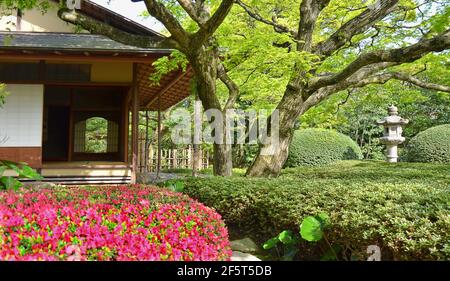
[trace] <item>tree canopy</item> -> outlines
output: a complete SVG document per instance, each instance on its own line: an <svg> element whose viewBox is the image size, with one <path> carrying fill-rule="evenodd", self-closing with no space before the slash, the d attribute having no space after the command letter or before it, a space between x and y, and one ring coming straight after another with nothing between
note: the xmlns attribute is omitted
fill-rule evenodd
<svg viewBox="0 0 450 281"><path fill-rule="evenodd" d="M246 174L250 176L261 176L278 175L285 161L294 130L300 126L306 127L313 126L338 128L367 143L365 135L376 133L377 129L373 126L363 132L350 130L351 124L361 122L365 124L372 122L366 112L375 112L377 116L381 114L384 106L388 103L402 104L408 114L426 113L428 120L446 120L445 108L450 90L449 72L450 24L450 5L447 1L429 0L251 0L168 0L164 1L143 0L147 9L144 13L157 19L166 27L165 38L131 35L62 6L58 13L60 18L97 34L102 34L123 43L141 47L168 47L178 50L169 58L164 58L154 63L158 71L151 79L156 83L161 75L181 65L185 67L189 64L195 72L196 90L205 109L213 108L224 110L235 107L277 109L280 113L280 142L276 149L269 144L260 146L260 152ZM230 175L231 152L228 146L215 146L215 174ZM4 0L2 5L28 8L46 1L35 1ZM416 132L427 122L421 122L411 133ZM360 111L357 117L352 110ZM437 104L445 107L442 111Z"/></svg>

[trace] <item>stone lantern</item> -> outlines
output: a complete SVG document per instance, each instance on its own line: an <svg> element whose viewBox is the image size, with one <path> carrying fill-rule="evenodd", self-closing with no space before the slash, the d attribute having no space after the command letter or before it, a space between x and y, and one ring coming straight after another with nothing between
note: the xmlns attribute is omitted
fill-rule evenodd
<svg viewBox="0 0 450 281"><path fill-rule="evenodd" d="M386 145L386 161L394 163L398 161L397 146L405 141L405 137L402 137L403 126L408 124L409 120L401 118L398 114L398 109L393 105L387 108L389 116L385 117L381 120L377 121L377 124L384 126L384 132L383 137L380 138L380 142Z"/></svg>

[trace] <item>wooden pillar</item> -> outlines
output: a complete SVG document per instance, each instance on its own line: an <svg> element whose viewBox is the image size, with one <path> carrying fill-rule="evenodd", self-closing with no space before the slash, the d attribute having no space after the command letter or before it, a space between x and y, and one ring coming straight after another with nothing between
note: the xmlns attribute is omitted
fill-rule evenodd
<svg viewBox="0 0 450 281"><path fill-rule="evenodd" d="M131 183L134 184L137 182L138 162L138 129L139 115L138 117L139 111L139 97L137 81L137 65L135 62L133 65L133 82L132 105L132 172Z"/></svg>
<svg viewBox="0 0 450 281"><path fill-rule="evenodd" d="M161 163L161 104L160 95L158 95L158 101L157 99L158 107L158 122L157 128L158 140L158 149L157 154L158 152L157 159L157 172L156 177L158 178L160 177Z"/></svg>
<svg viewBox="0 0 450 281"><path fill-rule="evenodd" d="M178 151L177 149L173 149L173 168L176 169L178 168Z"/></svg>
<svg viewBox="0 0 450 281"><path fill-rule="evenodd" d="M145 139L144 158L144 170L145 172L149 172L148 166L149 156L149 117L148 110L146 110L145 115L146 120Z"/></svg>
<svg viewBox="0 0 450 281"><path fill-rule="evenodd" d="M16 24L16 31L22 31L22 18L23 14L21 9L17 9Z"/></svg>
<svg viewBox="0 0 450 281"><path fill-rule="evenodd" d="M201 120L202 122L201 113L201 107L200 100L198 96L198 95L197 91L195 94L194 113L194 133L192 163L192 176L197 178L198 174L198 170L201 169L202 165L202 159L200 153L200 142L202 125Z"/></svg>
<svg viewBox="0 0 450 281"><path fill-rule="evenodd" d="M149 147L149 172L153 172L155 171L154 158L154 152L153 145L150 144Z"/></svg>

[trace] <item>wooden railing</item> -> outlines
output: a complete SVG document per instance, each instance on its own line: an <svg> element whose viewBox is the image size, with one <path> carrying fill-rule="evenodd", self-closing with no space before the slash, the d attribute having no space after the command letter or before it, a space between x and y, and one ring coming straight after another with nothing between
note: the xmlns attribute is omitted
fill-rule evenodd
<svg viewBox="0 0 450 281"><path fill-rule="evenodd" d="M185 149L161 149L161 170L172 169L192 169L193 161L193 149L192 145L188 145ZM152 172L156 171L157 165L157 161L158 155L157 146L150 145L148 149L148 154L146 157L145 143L145 139L139 139L139 143L138 166L140 172ZM201 169L209 168L209 153L204 151L200 150L200 164ZM147 160L147 164L145 163Z"/></svg>

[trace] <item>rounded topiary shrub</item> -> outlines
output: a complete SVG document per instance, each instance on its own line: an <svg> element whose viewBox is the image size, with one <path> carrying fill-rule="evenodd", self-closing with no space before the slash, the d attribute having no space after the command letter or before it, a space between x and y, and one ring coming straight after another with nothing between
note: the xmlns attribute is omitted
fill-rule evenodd
<svg viewBox="0 0 450 281"><path fill-rule="evenodd" d="M414 138L412 138L407 146L406 153L406 160L410 162L427 162L446 163L450 163L450 124L445 124L430 128L417 134Z"/></svg>
<svg viewBox="0 0 450 281"><path fill-rule="evenodd" d="M309 166L321 165L331 163L340 160L362 159L362 153L360 147L351 138L347 136L332 130L320 129L305 129L301 130L295 131L289 150L289 155L285 165L286 167Z"/></svg>
<svg viewBox="0 0 450 281"><path fill-rule="evenodd" d="M140 186L104 186L100 187L58 187L58 189L22 189L18 192L10 191L0 191L0 260L51 260L74 261L97 260L115 261L158 260L176 260L187 261L198 260L216 261L229 260L231 255L227 229L218 213L185 195L154 187Z"/></svg>

